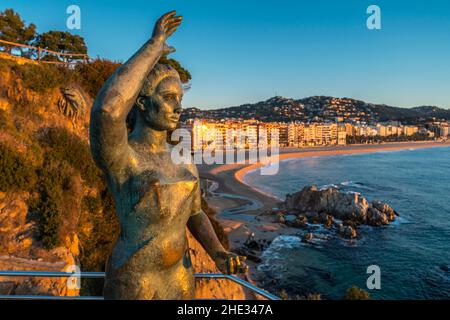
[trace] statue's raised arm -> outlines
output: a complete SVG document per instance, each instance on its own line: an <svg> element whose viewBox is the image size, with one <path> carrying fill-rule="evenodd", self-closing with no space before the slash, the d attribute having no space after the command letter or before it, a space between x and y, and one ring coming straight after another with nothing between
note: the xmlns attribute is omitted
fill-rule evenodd
<svg viewBox="0 0 450 320"><path fill-rule="evenodd" d="M200 182L196 167L190 164L175 164L171 156L171 148L167 142L168 133L177 128L182 111L183 90L180 77L176 69L168 65L157 63L161 56L174 50L164 43L182 22L173 11L162 16L157 22L151 39L109 78L97 96L91 115L90 135L93 158L105 174L107 186L113 198L120 226L120 233L108 260L105 273L104 298L109 299L192 299L195 294L195 272L190 257L186 226L201 244L223 273L245 272L246 267L239 256L225 250L218 238L209 219L201 208ZM129 134L127 127L127 116L131 121Z"/></svg>
<svg viewBox="0 0 450 320"><path fill-rule="evenodd" d="M165 41L176 31L182 20L182 16L176 16L175 10L165 14L156 22L151 39L144 44L130 59L115 71L101 89L96 99L91 113L90 132L90 139L92 152L97 165L105 171L109 172L123 169L127 163L128 145L126 119L131 109L136 102L140 91L146 78L162 55L174 52L173 48L166 45Z"/></svg>

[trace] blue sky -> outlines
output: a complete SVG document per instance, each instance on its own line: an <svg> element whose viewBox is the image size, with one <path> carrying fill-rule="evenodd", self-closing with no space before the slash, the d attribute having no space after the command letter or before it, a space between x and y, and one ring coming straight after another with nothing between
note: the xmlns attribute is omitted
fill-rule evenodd
<svg viewBox="0 0 450 320"><path fill-rule="evenodd" d="M168 42L178 49L174 56L193 74L192 89L185 94L184 107L217 108L264 100L275 95L298 98L314 95L327 95L357 98L372 102L403 106L434 105L450 108L450 0L411 1L401 0L317 0L313 1L217 0L130 0L126 1L58 0L0 0L0 9L13 8L27 21L37 24L39 32L55 29L66 30L66 7L75 3L81 7L82 29L76 32L86 39L90 55L124 61L134 53L150 36L155 21L162 13L174 9L184 16L184 23ZM381 7L382 30L368 30L366 26L366 9L371 3Z"/></svg>

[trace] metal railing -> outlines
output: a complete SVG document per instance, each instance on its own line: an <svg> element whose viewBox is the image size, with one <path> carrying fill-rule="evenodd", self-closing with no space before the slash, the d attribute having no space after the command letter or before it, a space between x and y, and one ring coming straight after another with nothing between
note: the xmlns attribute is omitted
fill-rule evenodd
<svg viewBox="0 0 450 320"><path fill-rule="evenodd" d="M6 271L0 271L0 277L46 277L67 278L71 277L92 278L105 278L105 272L82 272L78 273L66 272L36 271L24 271L8 270ZM228 275L217 273L198 273L194 275L196 279L226 279L234 282L270 300L280 300L280 298L244 280L232 275ZM104 298L100 296L51 296L29 295L0 295L0 299L17 300L36 300L34 299L43 300L104 300Z"/></svg>

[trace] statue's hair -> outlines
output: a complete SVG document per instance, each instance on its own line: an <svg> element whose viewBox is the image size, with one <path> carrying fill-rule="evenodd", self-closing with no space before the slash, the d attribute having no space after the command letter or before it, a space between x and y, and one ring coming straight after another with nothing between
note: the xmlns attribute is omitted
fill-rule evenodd
<svg viewBox="0 0 450 320"><path fill-rule="evenodd" d="M180 79L178 72L174 68L169 65L163 64L156 64L149 74L147 76L140 91L140 95L147 96L151 96L154 91L159 83L164 79L170 77L174 77Z"/></svg>
<svg viewBox="0 0 450 320"><path fill-rule="evenodd" d="M154 91L160 82L166 78L171 77L175 77L179 79L180 78L178 72L174 68L169 65L163 64L156 64L150 72L145 79L141 89L139 93L142 96L146 96L151 97ZM133 130L137 115L138 109L134 105L128 115L126 120L128 129L131 131Z"/></svg>

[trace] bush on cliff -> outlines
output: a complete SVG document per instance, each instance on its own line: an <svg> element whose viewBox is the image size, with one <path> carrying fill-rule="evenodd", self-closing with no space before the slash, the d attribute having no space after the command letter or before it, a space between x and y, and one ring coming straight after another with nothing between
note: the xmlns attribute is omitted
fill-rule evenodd
<svg viewBox="0 0 450 320"><path fill-rule="evenodd" d="M17 76L17 77L21 79L25 88L32 90L38 93L43 93L49 90L66 84L76 79L77 75L70 70L66 68L59 66L40 64L25 64L21 65L14 65L13 70Z"/></svg>
<svg viewBox="0 0 450 320"><path fill-rule="evenodd" d="M69 191L70 181L74 173L69 164L56 158L50 154L47 154L42 167L38 169L39 179L37 187L38 197L30 200L28 204L30 212L36 212L39 218L39 238L42 242L45 248L51 249L60 244L59 232L62 222L62 218L65 209L73 205L64 201L64 194Z"/></svg>
<svg viewBox="0 0 450 320"><path fill-rule="evenodd" d="M87 233L80 232L79 236L83 250L81 259L82 267L86 270L103 270L107 255L118 231L113 202L107 190L100 171L95 165L91 156L88 144L83 140L62 127L43 128L37 135L38 141L48 156L45 163L39 172L40 186L40 198L32 205L32 209L40 213L40 234L45 248L52 248L60 243L59 234L65 212L73 204L67 203L63 194L67 191L69 183L67 179L77 172L89 188L96 188L98 196L87 196L83 198L81 212L87 212L88 216L82 215L80 223L81 228L85 225L93 225L93 232ZM52 170L60 172L57 175Z"/></svg>
<svg viewBox="0 0 450 320"><path fill-rule="evenodd" d="M100 171L95 165L92 158L88 144L77 136L71 133L67 129L60 127L52 127L41 131L38 139L42 147L47 147L49 152L56 158L67 162L74 168L80 172L81 176L89 186L103 186L103 179Z"/></svg>
<svg viewBox="0 0 450 320"><path fill-rule="evenodd" d="M78 232L83 248L81 259L83 270L104 271L106 260L119 233L119 227L115 211L114 202L110 194L107 189L102 189L96 197L90 196L84 197L82 207L82 215L80 221L80 225L87 225L91 226L90 230Z"/></svg>
<svg viewBox="0 0 450 320"><path fill-rule="evenodd" d="M12 67L16 65L13 61L2 58L0 58L0 72L8 72Z"/></svg>
<svg viewBox="0 0 450 320"><path fill-rule="evenodd" d="M37 177L35 170L25 158L2 143L0 143L0 191L16 191L20 190L27 191L32 190L36 183Z"/></svg>
<svg viewBox="0 0 450 320"><path fill-rule="evenodd" d="M102 59L98 58L86 64L78 64L75 69L80 78L81 84L86 91L92 97L96 97L96 96L106 80L108 79L121 64L117 62L114 62L106 59Z"/></svg>
<svg viewBox="0 0 450 320"><path fill-rule="evenodd" d="M91 97L96 97L101 88L106 80L120 67L121 63L105 59L99 58L85 64L77 64L75 70L76 75L84 89L88 92ZM187 83L191 78L189 71L182 67L180 63L177 60L165 57L162 57L159 61L159 63L172 66L180 74L180 79L183 83Z"/></svg>

